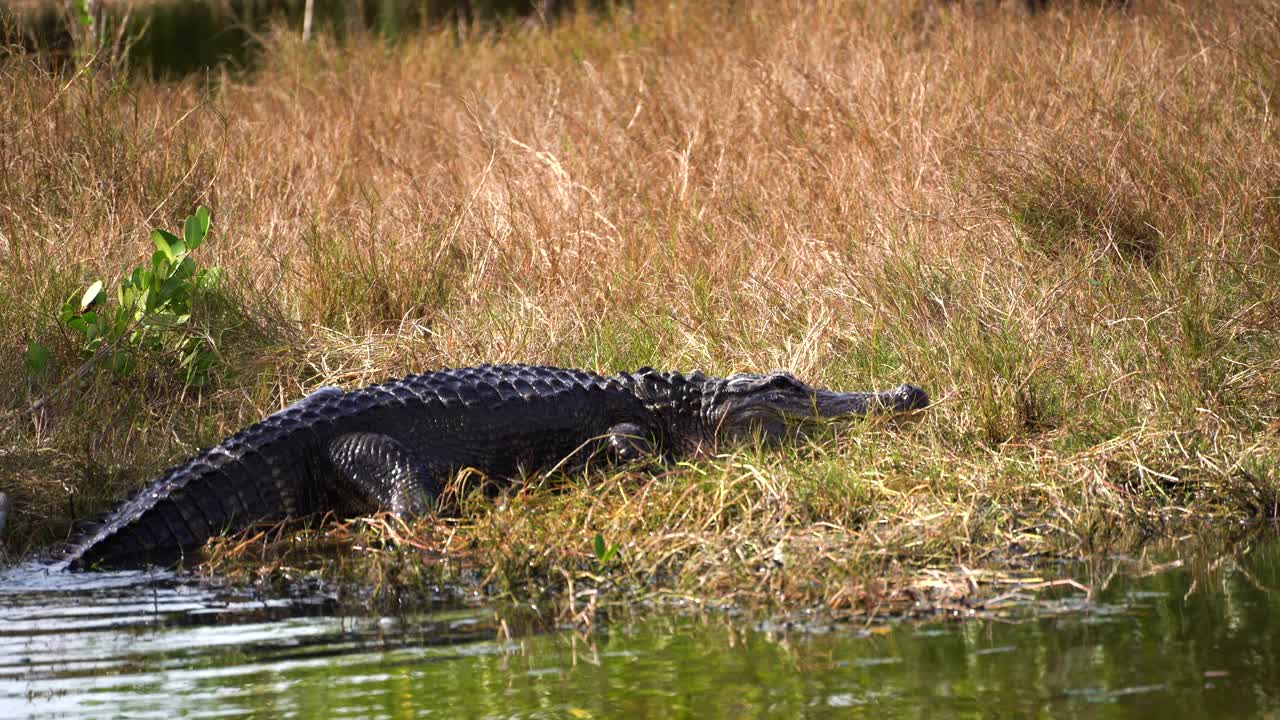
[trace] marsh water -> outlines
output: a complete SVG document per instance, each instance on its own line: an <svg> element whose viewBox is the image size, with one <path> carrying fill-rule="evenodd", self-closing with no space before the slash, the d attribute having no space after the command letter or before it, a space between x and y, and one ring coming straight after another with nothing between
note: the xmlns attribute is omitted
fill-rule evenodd
<svg viewBox="0 0 1280 720"><path fill-rule="evenodd" d="M613 621L586 635L571 629L534 630L507 622L508 611L440 598L435 608L403 618L369 616L341 606L321 587L285 596L261 596L213 587L196 580L157 573L51 574L34 564L0 572L0 717L270 717L627 718L852 717L889 718L1049 717L1280 718L1280 542L1254 546L1143 562L1108 557L1086 567L1061 569L1095 591L1087 596L1071 588L1027 592L1006 615L869 625L761 622L721 613L648 615ZM131 67L158 78L196 74L214 66L253 67L255 42L275 24L300 28L302 1L224 0L216 3L168 2L142 3L127 19ZM373 31L393 39L460 7L527 13L535 2L320 1L316 3L318 32ZM33 49L67 50L71 42L63 2L28 17L22 32Z"/></svg>
<svg viewBox="0 0 1280 720"><path fill-rule="evenodd" d="M13 568L0 577L0 717L460 717L469 718L870 717L876 718L1073 717L1246 718L1280 715L1280 542L1199 559L1175 560L1154 572L1151 563L1107 562L1076 575L1096 583L1092 598L1072 589L1033 596L1007 616L880 625L758 622L717 613L620 620L586 635L569 629L530 632L502 625L501 612L440 599L439 607L410 617L388 618L340 612L321 587L287 597L252 597L165 574L49 574L37 565Z"/></svg>

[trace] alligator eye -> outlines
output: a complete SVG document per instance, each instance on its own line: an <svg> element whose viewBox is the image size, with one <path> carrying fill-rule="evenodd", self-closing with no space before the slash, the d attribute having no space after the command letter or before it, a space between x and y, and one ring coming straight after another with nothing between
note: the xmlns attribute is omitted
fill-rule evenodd
<svg viewBox="0 0 1280 720"><path fill-rule="evenodd" d="M768 386L772 388L784 389L788 389L796 387L798 383L794 378L789 375L783 375L775 375L769 382Z"/></svg>

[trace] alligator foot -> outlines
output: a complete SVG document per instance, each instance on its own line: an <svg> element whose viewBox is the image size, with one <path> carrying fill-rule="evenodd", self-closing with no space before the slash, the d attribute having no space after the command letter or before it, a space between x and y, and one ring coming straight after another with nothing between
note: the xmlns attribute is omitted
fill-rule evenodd
<svg viewBox="0 0 1280 720"><path fill-rule="evenodd" d="M636 423L620 423L611 427L607 433L608 445L617 460L625 463L636 462L656 455L656 451L645 429Z"/></svg>

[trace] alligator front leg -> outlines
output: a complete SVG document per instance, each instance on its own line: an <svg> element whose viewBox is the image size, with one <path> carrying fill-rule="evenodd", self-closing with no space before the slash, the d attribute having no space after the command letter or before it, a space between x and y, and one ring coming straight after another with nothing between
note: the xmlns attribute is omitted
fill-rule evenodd
<svg viewBox="0 0 1280 720"><path fill-rule="evenodd" d="M610 427L606 434L609 448L617 460L626 463L634 462L653 457L657 452L647 430L638 424L629 422L623 422Z"/></svg>
<svg viewBox="0 0 1280 720"><path fill-rule="evenodd" d="M327 451L330 462L342 479L340 490L353 491L362 500L368 501L378 509L392 512L402 517L410 517L429 511L442 489L439 479L414 453L390 436L378 433L361 433L344 434L335 438L328 444Z"/></svg>

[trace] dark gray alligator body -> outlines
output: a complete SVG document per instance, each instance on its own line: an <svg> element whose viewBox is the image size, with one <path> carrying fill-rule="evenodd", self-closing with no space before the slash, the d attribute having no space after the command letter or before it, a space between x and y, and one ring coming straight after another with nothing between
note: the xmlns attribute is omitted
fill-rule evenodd
<svg viewBox="0 0 1280 720"><path fill-rule="evenodd" d="M345 514L383 508L407 516L431 510L445 480L467 467L496 479L557 467L579 468L594 459L630 461L648 456L675 457L712 449L725 442L781 439L810 419L913 410L929 404L925 391L910 384L882 393L840 393L813 389L786 373L742 374L721 378L649 370L604 377L587 371L519 365L484 366L415 375L348 392L329 386L241 431L166 473L69 546L62 563L75 569L137 566L153 562L170 563L215 535L260 521L332 510Z"/></svg>

